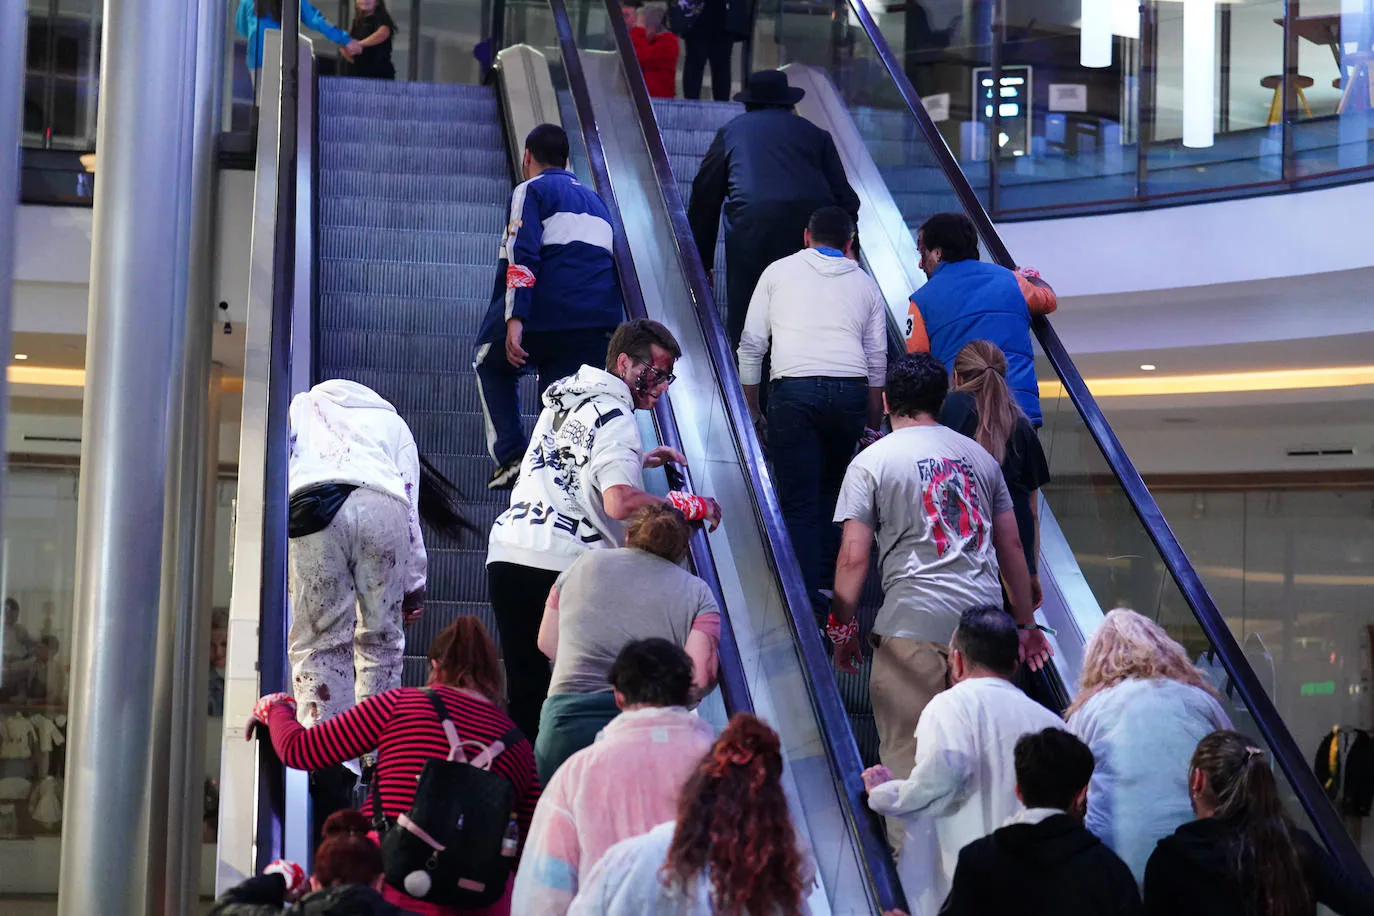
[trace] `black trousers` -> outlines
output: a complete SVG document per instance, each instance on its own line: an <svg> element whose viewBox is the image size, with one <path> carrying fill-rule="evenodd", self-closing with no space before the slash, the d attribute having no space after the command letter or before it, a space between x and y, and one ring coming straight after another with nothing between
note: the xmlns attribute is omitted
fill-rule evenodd
<svg viewBox="0 0 1374 916"><path fill-rule="evenodd" d="M551 661L538 649L537 636L548 595L558 576L558 572L505 562L494 562L487 565L489 594L500 637L500 647L505 670L509 715L532 744L536 740L542 706L551 680Z"/></svg>
<svg viewBox="0 0 1374 916"><path fill-rule="evenodd" d="M730 101L731 65L734 40L728 33L721 32L705 36L697 36L690 34L685 38L685 51L683 67L683 95L685 99L696 100L701 97L703 77L708 61L710 66L712 93L714 101Z"/></svg>

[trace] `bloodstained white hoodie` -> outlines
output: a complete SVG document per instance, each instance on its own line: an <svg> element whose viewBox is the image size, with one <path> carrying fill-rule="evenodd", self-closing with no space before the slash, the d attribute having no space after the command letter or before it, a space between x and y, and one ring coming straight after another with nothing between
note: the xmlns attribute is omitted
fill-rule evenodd
<svg viewBox="0 0 1374 916"><path fill-rule="evenodd" d="M295 494L311 486L330 483L350 484L387 494L405 503L408 509L411 554L407 567L406 595L417 592L425 587L427 558L418 516L419 458L413 436L392 405L366 386L348 380L329 380L294 397L289 409L289 494Z"/></svg>

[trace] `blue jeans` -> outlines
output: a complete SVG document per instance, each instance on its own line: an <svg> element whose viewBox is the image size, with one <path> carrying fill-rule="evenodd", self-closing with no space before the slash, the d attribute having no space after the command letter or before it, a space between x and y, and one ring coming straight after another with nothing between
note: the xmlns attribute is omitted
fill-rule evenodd
<svg viewBox="0 0 1374 916"><path fill-rule="evenodd" d="M574 329L558 331L524 331L521 344L528 356L524 367L513 367L506 357L504 339L479 346L474 365L478 380L486 430L488 449L498 466L523 456L528 444L522 427L517 384L520 376L532 371L538 374L538 395L541 402L535 409L536 414L541 410L543 393L553 382L576 373L583 364L603 368L613 329Z"/></svg>
<svg viewBox="0 0 1374 916"><path fill-rule="evenodd" d="M818 589L833 585L834 564L839 550L840 528L831 522L846 469L863 434L868 410L868 380L860 378L805 377L776 379L771 385L767 410L767 434L769 454L782 515L809 593L814 601Z"/></svg>
<svg viewBox="0 0 1374 916"><path fill-rule="evenodd" d="M570 756L593 743L597 734L620 713L612 691L589 694L561 694L548 696L541 709L539 730L534 749L537 769L541 786L547 787L555 772Z"/></svg>

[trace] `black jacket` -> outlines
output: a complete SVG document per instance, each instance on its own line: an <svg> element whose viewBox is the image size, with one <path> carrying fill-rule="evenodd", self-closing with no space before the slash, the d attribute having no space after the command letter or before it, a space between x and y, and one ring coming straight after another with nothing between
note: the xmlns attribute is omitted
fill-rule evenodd
<svg viewBox="0 0 1374 916"><path fill-rule="evenodd" d="M803 246L801 232L812 211L826 205L839 205L857 219L859 200L848 181L836 148L829 133L786 108L764 108L737 116L718 130L694 180L689 208L689 221L705 268L712 269L721 210L724 205L728 237L736 231L765 238L777 230L779 222L789 226L800 216L801 225L787 241L797 251Z"/></svg>
<svg viewBox="0 0 1374 916"><path fill-rule="evenodd" d="M289 907L285 907L285 882L279 875L271 874L252 878L231 889L218 899L209 912L209 916L405 916L408 912L388 902L376 891L366 885L342 885L311 892Z"/></svg>
<svg viewBox="0 0 1374 916"><path fill-rule="evenodd" d="M1144 885L1144 897L1147 913L1162 916L1248 916L1239 884L1232 871L1238 834L1234 825L1213 818L1189 822L1159 842L1147 863ZM1374 914L1374 890L1347 874L1335 860L1305 832L1297 830L1295 836L1310 889L1316 900L1342 916Z"/></svg>
<svg viewBox="0 0 1374 916"><path fill-rule="evenodd" d="M1038 824L1011 824L965 846L960 853L950 893L939 913L943 916L1121 916L1137 916L1144 912L1134 878L1127 866L1077 820L1062 814L1049 817Z"/></svg>

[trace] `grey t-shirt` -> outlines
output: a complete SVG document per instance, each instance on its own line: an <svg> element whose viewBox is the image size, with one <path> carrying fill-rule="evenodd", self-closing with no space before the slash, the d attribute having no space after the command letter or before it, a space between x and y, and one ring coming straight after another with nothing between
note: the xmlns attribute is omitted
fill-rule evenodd
<svg viewBox="0 0 1374 916"><path fill-rule="evenodd" d="M992 518L1013 508L1002 472L994 458L974 441L941 425L900 428L859 453L847 470L833 519L837 524L853 518L876 530L884 599L873 630L877 635L946 643L952 635L962 611L977 604L1002 604L998 565L992 539Z"/></svg>
<svg viewBox="0 0 1374 916"><path fill-rule="evenodd" d="M548 695L606 692L612 689L605 678L621 649L630 641L659 636L683 647L700 614L719 614L718 606L704 582L680 566L648 552L630 547L586 552L557 578L559 609L558 647Z"/></svg>

